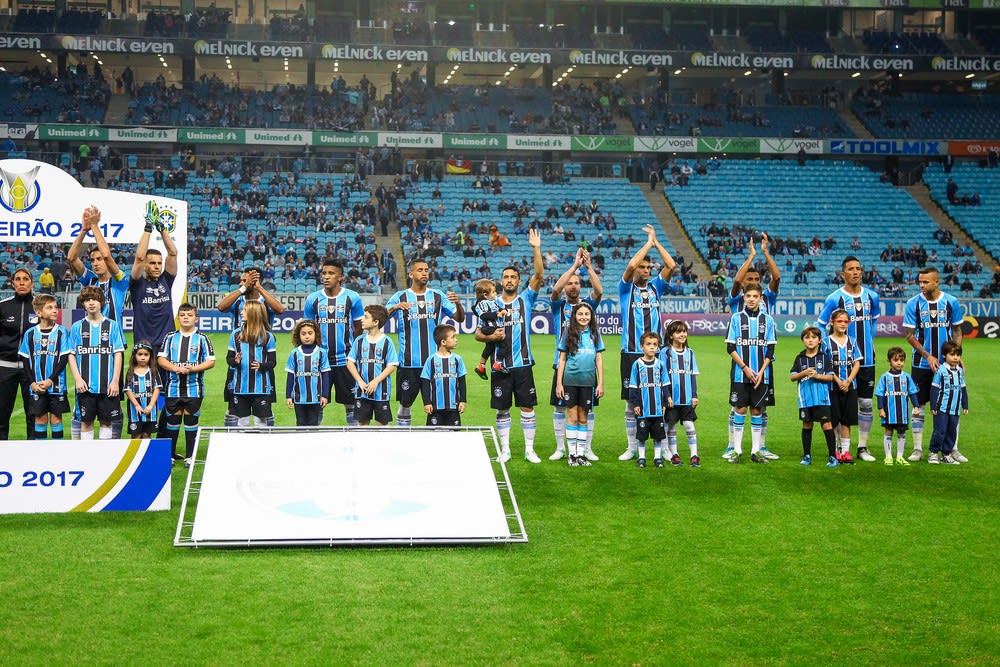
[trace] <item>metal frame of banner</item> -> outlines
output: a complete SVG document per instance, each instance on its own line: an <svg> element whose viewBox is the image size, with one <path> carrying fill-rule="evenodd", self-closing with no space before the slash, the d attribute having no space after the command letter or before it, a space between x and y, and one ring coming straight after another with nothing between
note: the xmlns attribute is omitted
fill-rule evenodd
<svg viewBox="0 0 1000 667"><path fill-rule="evenodd" d="M326 547L439 546L464 546L527 543L528 538L506 466L500 459L500 445L494 428L483 426L439 427L413 426L409 427L377 426L358 427L338 426L312 427L200 427L192 464L189 469L181 504L173 545L177 547L210 548ZM476 432L482 434L484 446L489 450L492 442L492 454L490 458L498 491L510 533L510 537L478 538L337 538L277 540L248 539L244 540L195 540L193 536L194 521L205 468L207 450L211 434L240 432L255 433L311 434L343 432L361 431L367 434L376 434L381 431L396 434L409 431Z"/></svg>

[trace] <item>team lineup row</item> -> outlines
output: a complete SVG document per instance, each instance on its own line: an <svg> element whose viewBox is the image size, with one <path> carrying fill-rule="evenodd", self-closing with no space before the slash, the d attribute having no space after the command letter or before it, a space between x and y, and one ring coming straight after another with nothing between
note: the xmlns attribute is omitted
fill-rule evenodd
<svg viewBox="0 0 1000 667"><path fill-rule="evenodd" d="M149 434L156 424L157 366L163 373L164 410L160 430L176 441L182 427L192 450L204 386L202 374L215 363L210 341L195 331L196 311L182 305L175 332L169 295L176 269L176 250L163 234L168 258L147 246L157 220L149 218L129 277L115 265L98 227L99 210L86 210L81 235L71 249L71 265L91 291L80 292L86 317L69 332L56 327L52 307L40 302L30 343L25 325L16 346L26 411L35 417L35 436L61 429L66 386L52 373L68 364L76 382L81 437L93 437L94 420L101 421L101 437L112 437L122 421L119 380L124 364L124 338L118 325L125 293L131 290L136 324L127 391L130 433ZM324 405L331 400L344 405L348 424L391 421L389 376L396 372L396 424L409 426L414 399L421 393L429 424L458 424L466 399L464 363L453 351L457 336L442 322L466 317L458 295L428 288L429 264L417 258L408 264L409 285L380 306L363 307L358 294L342 286L344 271L336 260L323 260L321 289L307 297L304 321L295 327L286 398L301 425L316 423ZM618 284L622 314L621 373L628 447L620 458L645 464L645 440L655 440L654 463L677 463L676 425L683 425L691 445L691 464L699 465L695 424L697 366L682 326L672 322L661 350L659 301L675 262L648 225L646 241L630 260ZM799 383L799 407L803 425L804 463L812 462L805 435L818 420L831 450L828 465L851 461L849 427L858 424L858 458L874 460L867 448L875 397L888 434L908 425L895 410L899 393L876 393L873 335L880 312L878 295L861 284L861 262L850 256L843 261L844 286L829 296L817 323L833 332L811 331L792 371ZM590 446L594 401L603 395L603 348L593 311L604 290L586 252L581 251L553 288L552 305L558 344L552 387L557 450L551 458L568 457L573 466L597 460ZM485 365L492 362L491 397L503 459L510 459L511 407L518 407L527 461L540 462L534 450L536 398L529 321L544 275L540 236L532 231L533 271L524 290L516 267L502 269L498 295L491 280L477 284L477 339L488 345L475 371L485 376ZM747 258L737 273L729 300L733 313L727 343L732 358L730 440L725 458L739 464L747 412L751 422L751 461L764 463L774 457L766 447L766 406L773 401L774 322L770 317L781 278L764 234L759 241L770 281L763 289L752 238ZM958 429L951 397L966 394L943 387L940 369L963 369L946 361L945 342L961 343L961 308L956 299L939 291L937 271L924 268L919 277L921 292L908 302L903 323L913 352L912 461L922 457L924 406L932 400L936 435L931 441L931 462L963 460L949 433ZM260 283L260 273L250 269L237 290L223 298L219 308L237 316L227 355L227 425L248 424L251 416L271 424L276 346L267 324L283 307ZM1 307L19 305L24 322L24 303L34 284L30 273L21 269L12 277L16 295ZM90 229L96 238L88 270L79 258L83 236ZM380 331L389 318L395 318L399 349ZM12 407L17 390L4 382L0 397ZM656 250L663 268L654 278L649 254ZM587 273L592 294L583 298L581 276ZM947 387L960 387L962 373L956 372Z"/></svg>

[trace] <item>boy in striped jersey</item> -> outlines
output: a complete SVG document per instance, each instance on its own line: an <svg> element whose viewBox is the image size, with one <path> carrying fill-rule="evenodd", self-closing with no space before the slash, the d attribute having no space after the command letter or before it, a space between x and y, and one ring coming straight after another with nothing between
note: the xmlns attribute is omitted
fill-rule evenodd
<svg viewBox="0 0 1000 667"><path fill-rule="evenodd" d="M215 367L215 353L209 338L197 331L198 312L194 305L183 303L178 309L177 317L180 328L167 336L158 354L157 363L164 372L163 383L165 398L164 411L166 415L164 419L165 433L161 432L161 437L171 438L175 460L181 457L175 452L180 428L184 424L186 451L184 458L186 467L191 464L195 446L202 402L204 397L204 371Z"/></svg>
<svg viewBox="0 0 1000 667"><path fill-rule="evenodd" d="M858 434L858 458L870 462L876 460L868 450L867 443L873 419L872 400L875 378L875 361L874 344L881 308L878 293L862 285L863 271L861 261L852 255L843 258L841 273L844 283L843 287L828 295L816 324L822 328L835 322L836 312L843 312L848 320L847 336L857 347L860 353L860 365L853 384L856 393ZM832 416L837 417L835 402ZM850 437L848 432L841 437Z"/></svg>
<svg viewBox="0 0 1000 667"><path fill-rule="evenodd" d="M286 365L286 406L295 411L297 426L319 426L322 420L322 411L328 403L327 397L330 387L330 368L325 348L317 344L320 338L319 327L314 320L300 320L295 326L292 332L293 349L290 353Z"/></svg>
<svg viewBox="0 0 1000 667"><path fill-rule="evenodd" d="M625 423L628 449L619 456L619 460L626 461L635 457L637 450L637 423L633 405L628 403L630 392L627 381L633 365L643 354L641 339L646 332L659 330L661 326L659 300L669 286L667 280L677 264L657 238L654 226L648 225L642 229L647 233L647 241L631 258L618 284L619 299L622 316L620 371L622 382L621 398L626 401L625 412ZM663 261L663 267L659 275L651 278L652 265L648 254L655 246Z"/></svg>
<svg viewBox="0 0 1000 667"><path fill-rule="evenodd" d="M790 380L798 383L798 397L799 417L802 422L802 435L803 456L800 462L803 465L812 465L811 449L813 424L819 421L825 437L828 451L827 467L837 467L841 462L854 463L849 458L845 459L837 455L834 430L830 414L830 386L836 377L832 360L828 350L821 349L822 333L818 327L810 326L804 329L801 336L804 348L796 357L790 370Z"/></svg>
<svg viewBox="0 0 1000 667"><path fill-rule="evenodd" d="M942 346L950 340L960 345L963 337L961 326L963 319L963 308L955 297L940 290L939 285L939 271L935 268L930 267L919 270L918 281L921 292L908 301L905 308L903 325L907 340L913 349L912 377L919 391L918 406L913 415L913 433L914 449L908 460L912 462L919 461L922 455L922 435L925 418L923 406L929 402L933 378L943 359ZM959 451L956 446L951 455L961 463L968 461Z"/></svg>
<svg viewBox="0 0 1000 667"><path fill-rule="evenodd" d="M80 299L86 314L86 318L74 324L70 336L69 365L75 381L82 440L94 440L94 422L98 419L101 423L99 434L100 439L110 439L112 435L112 423L122 419L119 380L122 376L123 355L125 348L124 337L118 323L101 314L105 304L104 291L95 285L81 289Z"/></svg>
<svg viewBox="0 0 1000 667"><path fill-rule="evenodd" d="M381 425L389 424L392 420L392 413L389 403L391 396L391 386L390 377L396 370L399 363L395 347L391 339L384 334L382 329L388 319L388 313L385 307L378 305L366 306L360 323L364 333L355 339L348 355L347 368L356 383L354 390L355 401L354 411L360 425L368 425L373 417Z"/></svg>
<svg viewBox="0 0 1000 667"><path fill-rule="evenodd" d="M51 439L63 439L62 415L69 411L65 370L70 350L69 343L69 331L57 323L58 311L57 300L53 295L43 294L33 298L32 306L38 318L38 324L25 332L20 344L19 355L23 360L27 380L30 384L30 400L26 407L27 416L34 417L34 439L45 440L51 427Z"/></svg>
<svg viewBox="0 0 1000 667"><path fill-rule="evenodd" d="M968 415L968 395L965 379L964 369L961 362L962 346L952 341L947 341L942 347L944 362L935 373L932 385L930 402L933 416L934 428L930 448L929 463L940 463L956 465L960 463L953 455L958 429L960 415Z"/></svg>
<svg viewBox="0 0 1000 667"><path fill-rule="evenodd" d="M918 388L910 375L902 370L906 360L906 354L901 347L891 347L886 354L891 368L879 380L873 392L877 402L881 422L885 430L884 443L885 465L893 465L892 451L892 434L897 433L897 455L894 463L901 465L909 465L908 459L903 456L910 417L910 404L918 406Z"/></svg>
<svg viewBox="0 0 1000 667"><path fill-rule="evenodd" d="M762 293L760 286L748 286L743 289L744 309L732 316L726 340L728 353L732 359L730 403L734 410L733 420L734 424L733 453L726 459L731 463L740 464L742 455L742 441L747 410L751 415L751 461L766 464L769 460L761 450L763 420L762 411L771 399L773 390L770 367L773 361L776 336L774 321L761 307Z"/></svg>
<svg viewBox="0 0 1000 667"><path fill-rule="evenodd" d="M421 372L421 393L428 426L460 426L467 399L466 372L462 356L452 353L457 346L457 337L455 328L449 325L438 325L434 331L434 340L438 347L436 353L429 357Z"/></svg>
<svg viewBox="0 0 1000 667"><path fill-rule="evenodd" d="M636 420L636 451L638 468L646 468L646 440L652 436L654 442L654 464L658 469L664 466L662 447L666 434L664 426L664 417L668 408L672 405L672 399L669 374L659 355L661 338L657 332L648 331L641 336L641 346L644 354L634 362L628 376L629 403L632 407L632 413Z"/></svg>

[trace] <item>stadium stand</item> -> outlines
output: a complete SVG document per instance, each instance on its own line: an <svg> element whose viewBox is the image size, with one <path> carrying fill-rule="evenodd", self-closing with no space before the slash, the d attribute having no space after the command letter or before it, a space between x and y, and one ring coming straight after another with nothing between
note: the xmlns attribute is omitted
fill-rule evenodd
<svg viewBox="0 0 1000 667"><path fill-rule="evenodd" d="M946 137L952 139L990 139L1000 136L1000 99L992 95L960 94L906 93L896 96L885 95L875 90L867 89L862 96L857 94L852 101L852 110L872 134L880 138L929 138Z"/></svg>
<svg viewBox="0 0 1000 667"><path fill-rule="evenodd" d="M716 272L731 275L745 257L745 233L766 231L772 239L772 250L782 274L782 293L792 296L822 296L830 291L844 255L857 255L870 275L869 282L887 296L909 292L921 252L910 253L910 266L905 266L906 255L892 252L901 244L908 249L925 247L929 262L957 260L954 246L939 243L940 229L907 192L883 181L865 167L841 161L813 161L803 168L793 161L727 160L715 171L691 178L688 187L666 187L666 196L692 241ZM952 273L942 272L942 284L960 283L958 266ZM982 287L990 277L981 273L970 276L977 287ZM732 234L734 227L744 232Z"/></svg>
<svg viewBox="0 0 1000 667"><path fill-rule="evenodd" d="M924 32L905 32L901 33L882 31L873 31L865 30L862 35L862 41L865 47L872 53L935 55L945 54L949 52L947 47L937 34Z"/></svg>
<svg viewBox="0 0 1000 667"><path fill-rule="evenodd" d="M51 72L32 69L23 71L19 74L0 74L0 98L5 100L3 110L4 119L10 121L51 122L72 123L97 123L103 121L111 93L108 83L83 73L67 77L57 78Z"/></svg>

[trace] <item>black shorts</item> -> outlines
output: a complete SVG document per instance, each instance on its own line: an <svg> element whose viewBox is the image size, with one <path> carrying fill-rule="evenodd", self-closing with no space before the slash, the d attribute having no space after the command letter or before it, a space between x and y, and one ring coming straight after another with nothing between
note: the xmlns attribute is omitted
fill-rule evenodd
<svg viewBox="0 0 1000 667"><path fill-rule="evenodd" d="M348 370L346 366L331 366L330 381L332 398L334 402L344 405L351 405L354 401L354 390L356 382Z"/></svg>
<svg viewBox="0 0 1000 667"><path fill-rule="evenodd" d="M506 410L513 404L518 407L534 407L537 403L537 399L532 367L520 367L510 369L505 373L491 373L491 409Z"/></svg>
<svg viewBox="0 0 1000 667"><path fill-rule="evenodd" d="M164 405L164 412L168 415L175 415L180 414L185 411L192 416L200 416L200 411L203 399L199 397L198 398L188 397L166 397Z"/></svg>
<svg viewBox="0 0 1000 667"><path fill-rule="evenodd" d="M690 421L697 421L697 416L694 406L688 405L682 405L669 408L665 418L668 425L672 426L679 422Z"/></svg>
<svg viewBox="0 0 1000 667"><path fill-rule="evenodd" d="M320 426L323 416L323 410L319 403L310 403L308 404L293 404L296 420L296 426Z"/></svg>
<svg viewBox="0 0 1000 667"><path fill-rule="evenodd" d="M818 422L824 424L831 421L830 410L830 406L814 406L799 409L799 420L805 422Z"/></svg>
<svg viewBox="0 0 1000 667"><path fill-rule="evenodd" d="M564 402L565 407L580 407L588 411L594 408L594 394L595 392L593 387L573 386L564 386L567 397Z"/></svg>
<svg viewBox="0 0 1000 667"><path fill-rule="evenodd" d="M737 408L742 407L758 408L763 410L768 405L773 405L773 386L764 383L755 387L752 383L746 382L731 382L730 397L730 405Z"/></svg>
<svg viewBox="0 0 1000 667"><path fill-rule="evenodd" d="M909 429L909 424L889 424L885 423L885 420L881 420L882 425L885 430L890 433L894 432L901 435L906 433Z"/></svg>
<svg viewBox="0 0 1000 667"><path fill-rule="evenodd" d="M554 407L565 407L569 404L564 400L556 396L556 391L557 369L553 369L552 381L550 387L550 397L549 404ZM599 398L593 393L591 409L596 408L599 404Z"/></svg>
<svg viewBox="0 0 1000 667"><path fill-rule="evenodd" d="M233 385L235 381L235 370L233 367L227 366L227 373L224 388L224 400L227 404L231 402L233 394Z"/></svg>
<svg viewBox="0 0 1000 667"><path fill-rule="evenodd" d="M426 426L461 426L461 416L458 410L440 410L431 413L427 417Z"/></svg>
<svg viewBox="0 0 1000 667"><path fill-rule="evenodd" d="M357 398L354 402L354 418L359 421L370 421L374 418L375 421L381 424L388 424L392 422L392 411L388 401L377 401L361 398Z"/></svg>
<svg viewBox="0 0 1000 667"><path fill-rule="evenodd" d="M834 425L853 426L858 425L858 398L856 389L852 388L847 392L842 392L835 386L830 389L830 397L831 401L830 410L830 418Z"/></svg>
<svg viewBox="0 0 1000 667"><path fill-rule="evenodd" d="M77 393L77 405L80 416L80 421L88 424L98 420L103 424L108 423L122 419L122 412L120 400L106 395L87 392Z"/></svg>
<svg viewBox="0 0 1000 667"><path fill-rule="evenodd" d="M636 441L642 443L651 437L653 440L660 441L666 439L663 417L636 417Z"/></svg>
<svg viewBox="0 0 1000 667"><path fill-rule="evenodd" d="M632 366L636 360L640 359L644 355L624 352L621 352L620 359L621 395L621 399L628 401L629 397L629 384Z"/></svg>
<svg viewBox="0 0 1000 667"><path fill-rule="evenodd" d="M230 404L230 414L239 418L248 417L252 415L260 419L267 419L273 416L272 406L269 394L234 394Z"/></svg>
<svg viewBox="0 0 1000 667"><path fill-rule="evenodd" d="M65 394L52 394L45 392L39 394L34 392L28 392L29 399L25 409L26 414L31 417L39 417L48 414L62 415L70 411L68 399Z"/></svg>
<svg viewBox="0 0 1000 667"><path fill-rule="evenodd" d="M157 432L157 426L156 422L150 421L144 421L140 422L129 422L128 425L127 432L130 436L135 437L144 434L152 434Z"/></svg>
<svg viewBox="0 0 1000 667"><path fill-rule="evenodd" d="M400 366L396 372L396 393L398 402L405 407L411 406L419 395L421 386L421 380L420 375L423 369L404 367Z"/></svg>
<svg viewBox="0 0 1000 667"><path fill-rule="evenodd" d="M874 396L875 376L875 366L870 366L860 368L856 377L856 389L858 398L863 398L870 399Z"/></svg>
<svg viewBox="0 0 1000 667"><path fill-rule="evenodd" d="M911 375L918 389L918 405L922 407L930 401L931 386L933 381L934 373L928 369L912 368Z"/></svg>

